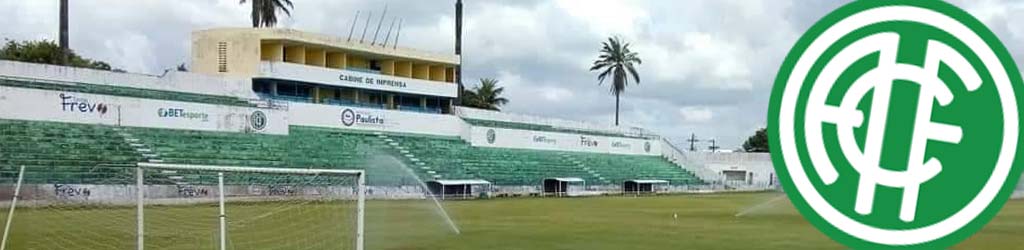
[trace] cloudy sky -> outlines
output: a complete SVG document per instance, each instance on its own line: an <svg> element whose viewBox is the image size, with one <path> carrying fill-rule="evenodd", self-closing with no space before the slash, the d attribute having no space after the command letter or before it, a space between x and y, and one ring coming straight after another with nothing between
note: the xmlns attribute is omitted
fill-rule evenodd
<svg viewBox="0 0 1024 250"><path fill-rule="evenodd" d="M639 68L642 84L629 86L622 100L622 124L648 128L680 143L693 132L701 139L716 139L725 148L737 148L755 129L765 126L767 103L774 75L784 55L803 31L815 21L843 3L835 1L745 0L658 0L648 1L578 0L554 1L515 0L502 1L465 0L464 70L469 84L482 77L499 78L511 102L504 111L611 124L614 114L614 99L606 86L598 86L595 73L588 71L589 65L596 57L601 41L614 34L630 42L645 62ZM239 5L237 0L71 0L71 46L76 52L133 72L157 73L189 60L189 33L194 30L217 27L250 25L248 5ZM454 34L454 0L293 0L295 6L292 18L283 18L279 26L346 37L356 10L372 11L377 18L386 3L389 15L405 19L398 45L453 54ZM0 37L10 39L56 39L58 24L58 0L0 0L0 16L4 17ZM1021 64L1024 56L1024 4L989 0L962 0L955 3L986 23L1003 41Z"/></svg>

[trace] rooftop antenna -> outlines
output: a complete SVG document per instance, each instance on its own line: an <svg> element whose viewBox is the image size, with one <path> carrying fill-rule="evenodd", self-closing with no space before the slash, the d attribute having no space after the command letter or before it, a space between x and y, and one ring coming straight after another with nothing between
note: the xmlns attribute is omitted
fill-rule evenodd
<svg viewBox="0 0 1024 250"><path fill-rule="evenodd" d="M354 29L358 20L359 14L360 16L360 11L357 10L357 11L353 20L352 23L350 30L347 41L350 42L351 42L352 35L354 31Z"/></svg>
<svg viewBox="0 0 1024 250"><path fill-rule="evenodd" d="M371 42L371 46L375 45L376 40L378 36L383 21L386 16L387 11L388 7L387 3L385 3L384 8L384 9L378 23L378 25L376 29L374 34L373 39Z"/></svg>
<svg viewBox="0 0 1024 250"><path fill-rule="evenodd" d="M382 47L387 47L387 44L390 38L392 30L394 27L397 20L397 17L394 17L392 21L386 34L386 36L384 42L382 43Z"/></svg>
<svg viewBox="0 0 1024 250"><path fill-rule="evenodd" d="M404 21L404 19L399 19L398 27L396 33L394 41L393 49L397 49L398 42L398 38L399 38L402 26L402 24Z"/></svg>
<svg viewBox="0 0 1024 250"><path fill-rule="evenodd" d="M370 20L372 17L372 12L371 10L368 14L362 35L360 39L360 43L362 43L364 41L367 30Z"/></svg>

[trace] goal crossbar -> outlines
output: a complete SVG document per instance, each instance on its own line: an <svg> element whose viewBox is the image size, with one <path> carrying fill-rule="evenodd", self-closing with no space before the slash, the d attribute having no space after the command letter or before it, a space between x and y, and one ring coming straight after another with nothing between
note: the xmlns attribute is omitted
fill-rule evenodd
<svg viewBox="0 0 1024 250"><path fill-rule="evenodd" d="M226 232L224 208L224 179L223 172L229 172L287 174L308 175L355 175L357 179L357 221L355 242L356 250L363 250L364 246L366 179L365 170L337 169L313 169L291 168L270 168L235 166L178 164L139 162L136 170L137 192L137 250L144 250L144 201L145 197L144 186L144 169L185 170L218 172L219 201L220 211L220 250L226 250Z"/></svg>

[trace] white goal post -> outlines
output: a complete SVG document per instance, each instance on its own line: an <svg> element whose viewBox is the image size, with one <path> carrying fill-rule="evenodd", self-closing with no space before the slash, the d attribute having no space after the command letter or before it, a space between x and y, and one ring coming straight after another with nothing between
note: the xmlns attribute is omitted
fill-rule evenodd
<svg viewBox="0 0 1024 250"><path fill-rule="evenodd" d="M235 166L223 166L153 163L137 163L136 176L136 196L137 249L142 250L145 246L144 242L145 238L144 208L146 199L145 193L146 179L146 170L177 171L194 171L213 172L217 173L217 199L219 210L219 245L222 250L227 249L227 235L228 231L225 210L225 189L224 185L225 174L234 173L267 174L275 174L309 176L353 176L357 178L356 185L356 224L354 244L356 250L363 250L364 246L366 179L364 170L322 169L278 168L270 168Z"/></svg>

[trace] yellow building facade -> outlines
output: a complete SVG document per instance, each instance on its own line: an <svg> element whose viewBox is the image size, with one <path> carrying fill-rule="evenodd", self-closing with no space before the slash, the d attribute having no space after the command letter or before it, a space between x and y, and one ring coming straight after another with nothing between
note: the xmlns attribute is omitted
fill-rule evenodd
<svg viewBox="0 0 1024 250"><path fill-rule="evenodd" d="M432 112L445 112L450 109L451 102L457 95L456 75L460 57L453 54L442 54L354 40L288 29L262 28L221 28L197 31L192 34L192 71L205 74L249 78L253 78L253 90L262 95L272 98L319 103L349 104L393 109L426 110Z"/></svg>

